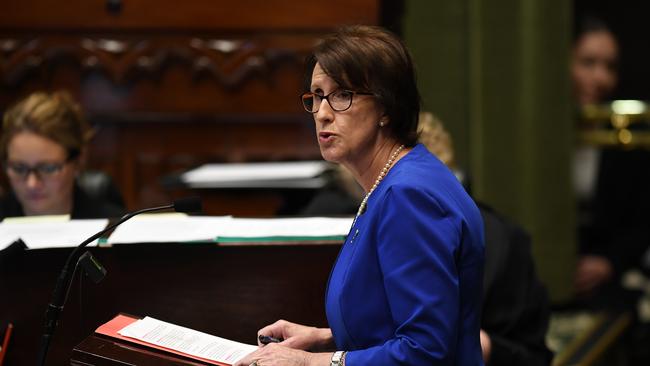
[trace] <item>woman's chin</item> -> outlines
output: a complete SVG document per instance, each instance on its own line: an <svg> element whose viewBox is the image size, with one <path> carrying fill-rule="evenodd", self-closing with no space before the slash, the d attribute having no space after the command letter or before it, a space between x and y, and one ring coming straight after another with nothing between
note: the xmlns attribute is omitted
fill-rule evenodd
<svg viewBox="0 0 650 366"><path fill-rule="evenodd" d="M340 156L330 149L325 149L321 148L321 155L325 161L331 162L334 163L339 163L340 161Z"/></svg>
<svg viewBox="0 0 650 366"><path fill-rule="evenodd" d="M35 202L30 202L23 205L24 211L30 215L51 215L53 211L50 206L46 202L40 201Z"/></svg>

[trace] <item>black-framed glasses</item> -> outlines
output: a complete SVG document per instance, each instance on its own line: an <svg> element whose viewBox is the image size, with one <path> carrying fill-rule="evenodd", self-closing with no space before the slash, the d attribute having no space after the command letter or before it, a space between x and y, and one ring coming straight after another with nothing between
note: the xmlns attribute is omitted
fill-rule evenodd
<svg viewBox="0 0 650 366"><path fill-rule="evenodd" d="M8 161L4 164L8 175L19 178L26 179L33 172L36 176L36 177L42 180L54 177L62 171L66 164L70 162L73 159L69 158L61 163L40 163L33 166L18 162L14 162Z"/></svg>
<svg viewBox="0 0 650 366"><path fill-rule="evenodd" d="M327 100L328 103L333 110L339 112L349 109L352 103L355 94L362 95L375 95L372 93L362 92L358 92L340 89L332 92L327 95L321 95L311 92L306 92L301 95L301 99L304 109L308 112L313 113L317 113L322 102L322 100Z"/></svg>

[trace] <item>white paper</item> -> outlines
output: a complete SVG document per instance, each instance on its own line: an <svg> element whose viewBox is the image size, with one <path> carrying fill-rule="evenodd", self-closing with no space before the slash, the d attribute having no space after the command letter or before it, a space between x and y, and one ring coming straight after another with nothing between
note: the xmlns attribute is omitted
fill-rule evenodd
<svg viewBox="0 0 650 366"><path fill-rule="evenodd" d="M208 217L198 216L155 214L138 216L117 227L108 239L109 244L146 243L171 242L211 241L215 240L221 230L232 218L229 216Z"/></svg>
<svg viewBox="0 0 650 366"><path fill-rule="evenodd" d="M124 336L133 338L156 345L195 356L223 363L233 364L258 348L257 346L236 342L204 333L188 328L179 326L149 317L145 317L121 329L118 333Z"/></svg>
<svg viewBox="0 0 650 366"><path fill-rule="evenodd" d="M28 216L8 217L4 218L3 223L30 223L53 222L66 222L70 220L70 214L65 214L63 215L42 215Z"/></svg>
<svg viewBox="0 0 650 366"><path fill-rule="evenodd" d="M224 237L239 237L246 238L280 236L299 237L346 236L350 229L353 218L338 218L310 217L307 218L256 219L234 218L220 231L219 236Z"/></svg>
<svg viewBox="0 0 650 366"><path fill-rule="evenodd" d="M216 241L220 237L237 238L282 237L313 237L346 236L352 223L352 218L330 218L320 217L298 218L278 218L260 219L234 218L230 216L202 217L158 215L154 214L141 217L137 217L119 226L108 239L108 243L113 244L171 242Z"/></svg>
<svg viewBox="0 0 650 366"><path fill-rule="evenodd" d="M198 187L241 186L253 187L276 186L298 187L315 185L320 186L324 183L324 179L317 177L331 166L325 161L301 161L296 162L252 163L207 164L185 173L181 177L182 181L191 186Z"/></svg>
<svg viewBox="0 0 650 366"><path fill-rule="evenodd" d="M6 220L0 223L0 249L3 249L19 238L23 240L29 249L36 249L60 247L69 247L76 246L88 238L106 227L108 223L108 219L89 219L85 220L56 221L31 220ZM91 246L96 245L96 241L88 245Z"/></svg>

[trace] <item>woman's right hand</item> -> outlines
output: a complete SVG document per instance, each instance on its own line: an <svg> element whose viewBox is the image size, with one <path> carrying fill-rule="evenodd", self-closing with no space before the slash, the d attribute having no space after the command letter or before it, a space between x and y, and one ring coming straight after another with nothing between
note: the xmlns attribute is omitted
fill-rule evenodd
<svg viewBox="0 0 650 366"><path fill-rule="evenodd" d="M599 286L612 279L614 272L611 262L606 257L597 255L585 255L578 259L578 263L575 275L575 289L578 294L590 294Z"/></svg>
<svg viewBox="0 0 650 366"><path fill-rule="evenodd" d="M309 351L314 351L325 350L330 348L334 348L334 344L332 334L330 328L316 328L289 322L284 320L279 320L274 323L263 328L258 331L258 345L263 346L259 341L259 335L269 336L276 338L282 338L283 340L280 344L287 347Z"/></svg>

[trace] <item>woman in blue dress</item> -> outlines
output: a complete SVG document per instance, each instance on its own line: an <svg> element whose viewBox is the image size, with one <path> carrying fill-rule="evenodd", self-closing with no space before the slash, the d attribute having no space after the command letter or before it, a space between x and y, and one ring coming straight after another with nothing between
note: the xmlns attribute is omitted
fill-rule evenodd
<svg viewBox="0 0 650 366"><path fill-rule="evenodd" d="M416 144L420 97L416 85L414 68L408 51L397 37L381 28L366 26L346 27L321 42L308 61L306 83L302 100L305 110L313 114L321 153L325 160L344 165L367 192L330 276L326 297L326 312L330 328L314 328L281 320L260 330L259 335L274 337L282 341L264 346L238 362L236 366L339 365L483 365L479 338L482 276L484 255L482 222L477 208L453 174L422 145Z"/></svg>

